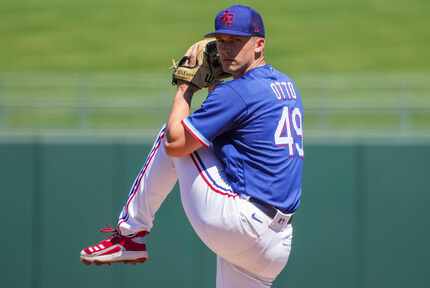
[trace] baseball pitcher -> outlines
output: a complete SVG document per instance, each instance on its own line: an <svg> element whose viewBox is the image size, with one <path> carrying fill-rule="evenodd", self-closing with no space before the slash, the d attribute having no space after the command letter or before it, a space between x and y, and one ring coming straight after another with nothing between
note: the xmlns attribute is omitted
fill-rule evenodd
<svg viewBox="0 0 430 288"><path fill-rule="evenodd" d="M238 288L269 287L285 266L290 255L293 233L292 221L293 215L300 203L304 153L303 140L303 120L304 114L301 96L292 79L266 63L264 55L265 45L265 30L261 15L249 6L234 5L219 12L215 18L215 31L206 35L205 39L194 44L180 61L174 65L172 81L177 87L167 124L161 129L143 166L132 185L128 198L120 215L117 227L103 231L113 233L110 237L81 251L81 260L87 264L108 264L116 262L133 263L144 262L148 257L145 240L152 228L155 214L175 183L179 181L182 205L191 224L198 236L217 256L216 288ZM190 107L193 94L199 89L210 87L207 97L199 109L191 114ZM229 74L233 79L221 82Z"/></svg>

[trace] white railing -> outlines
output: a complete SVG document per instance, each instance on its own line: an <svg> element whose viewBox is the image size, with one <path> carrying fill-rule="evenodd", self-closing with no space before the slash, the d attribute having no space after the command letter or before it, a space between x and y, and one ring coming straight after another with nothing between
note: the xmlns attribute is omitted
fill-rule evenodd
<svg viewBox="0 0 430 288"><path fill-rule="evenodd" d="M150 75L146 74L80 74L76 75L54 74L25 74L3 73L0 77L0 133L30 133L34 134L55 132L68 133L95 133L118 134L141 132L151 133L159 127L168 113L174 89L169 84L169 74ZM302 94L305 107L305 130L308 136L321 137L325 135L329 137L383 135L430 137L430 74L351 74L326 76L316 75L305 75L296 78ZM196 100L195 107L203 99L203 95Z"/></svg>

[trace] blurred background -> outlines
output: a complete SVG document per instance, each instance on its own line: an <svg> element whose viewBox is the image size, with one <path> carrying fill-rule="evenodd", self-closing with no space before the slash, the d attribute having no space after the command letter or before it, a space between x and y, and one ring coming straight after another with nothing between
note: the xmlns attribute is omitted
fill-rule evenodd
<svg viewBox="0 0 430 288"><path fill-rule="evenodd" d="M428 184L430 153L430 2L425 0L320 0L216 1L209 2L193 1L31 0L1 0L0 8L0 211L4 224L0 242L5 250L1 271L3 287L114 287L118 285L154 287L215 287L215 257L194 234L183 213L177 190L173 191L158 213L157 224L148 240L150 262L137 266L83 267L78 258L80 249L103 237L96 231L103 226L114 224L135 175L144 161L153 137L166 118L174 91L170 83L171 58L178 59L191 44L213 29L213 16L221 9L235 3L251 5L263 14L266 27L266 58L270 64L292 77L301 91L305 108L305 168L302 206L295 219L295 238L289 264L273 287L429 287L428 267L430 234L427 204L430 200ZM201 91L193 104L196 108L206 96Z"/></svg>

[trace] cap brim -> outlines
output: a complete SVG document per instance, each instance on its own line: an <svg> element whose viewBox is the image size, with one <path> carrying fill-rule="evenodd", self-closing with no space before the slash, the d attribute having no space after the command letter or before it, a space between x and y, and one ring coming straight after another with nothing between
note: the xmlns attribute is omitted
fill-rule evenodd
<svg viewBox="0 0 430 288"><path fill-rule="evenodd" d="M219 35L224 35L237 36L250 37L254 35L248 33L237 31L233 31L225 29L222 29L206 34L205 37L215 37Z"/></svg>

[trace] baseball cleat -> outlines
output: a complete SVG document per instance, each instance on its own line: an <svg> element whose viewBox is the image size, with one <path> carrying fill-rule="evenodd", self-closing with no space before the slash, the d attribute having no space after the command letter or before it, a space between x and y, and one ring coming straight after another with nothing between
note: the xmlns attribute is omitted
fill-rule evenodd
<svg viewBox="0 0 430 288"><path fill-rule="evenodd" d="M122 236L116 229L108 228L104 228L99 231L106 233L113 233L110 237L97 243L96 245L87 247L80 252L80 261L87 265L108 265L115 263L135 264L144 262L148 259L148 255L145 243L139 243L135 241L138 238L144 237L149 232L145 231L139 232L130 236Z"/></svg>

